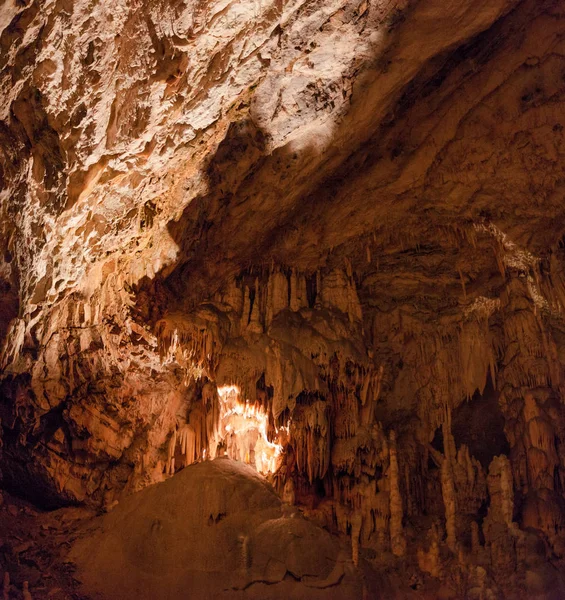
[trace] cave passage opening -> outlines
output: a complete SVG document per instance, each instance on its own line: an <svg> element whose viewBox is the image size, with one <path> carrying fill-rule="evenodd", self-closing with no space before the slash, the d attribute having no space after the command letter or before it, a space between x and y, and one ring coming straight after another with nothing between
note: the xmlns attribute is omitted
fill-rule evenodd
<svg viewBox="0 0 565 600"><path fill-rule="evenodd" d="M496 389L489 374L484 390L481 394L478 389L469 401L464 401L453 411L452 422L452 431L458 448L463 444L467 445L472 456L476 458L487 472L492 459L499 455L508 455L510 451L510 446L505 433L505 419L499 404L500 393Z"/></svg>

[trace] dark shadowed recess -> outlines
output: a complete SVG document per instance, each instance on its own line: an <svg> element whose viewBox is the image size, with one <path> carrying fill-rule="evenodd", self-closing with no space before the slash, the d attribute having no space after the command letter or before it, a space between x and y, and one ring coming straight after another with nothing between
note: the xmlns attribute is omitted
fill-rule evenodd
<svg viewBox="0 0 565 600"><path fill-rule="evenodd" d="M52 509L75 503L72 497L57 489L51 475L41 465L34 453L47 457L49 453L45 446L58 429L64 429L67 439L71 439L64 417L64 412L67 406L63 403L45 414L36 422L33 418L33 393L30 389L30 376L26 374L15 378L9 377L0 383L0 422L2 430L2 470L1 475L3 488L9 492L24 498L43 508ZM67 451L71 457L73 453L70 442L67 445ZM20 444L20 439L26 439L25 447Z"/></svg>
<svg viewBox="0 0 565 600"><path fill-rule="evenodd" d="M499 405L499 393L494 389L490 375L482 395L477 390L471 399L462 403L453 411L452 420L452 431L458 449L463 443L469 448L470 454L478 460L486 471L494 457L502 454L509 455L510 447L504 431L505 420Z"/></svg>

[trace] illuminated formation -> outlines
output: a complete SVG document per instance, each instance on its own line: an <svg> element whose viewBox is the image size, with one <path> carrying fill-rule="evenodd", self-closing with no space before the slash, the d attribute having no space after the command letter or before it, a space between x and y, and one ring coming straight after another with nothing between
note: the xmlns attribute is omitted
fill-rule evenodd
<svg viewBox="0 0 565 600"><path fill-rule="evenodd" d="M534 600L565 599L565 0L3 0L0 7L0 564L7 600L99 597L103 600L256 599L370 600L374 598Z"/></svg>
<svg viewBox="0 0 565 600"><path fill-rule="evenodd" d="M203 389L202 401L193 407L188 417L188 422L178 426L171 432L168 444L167 459L164 472L171 475L179 468L188 466L200 460L211 459L224 455L253 466L261 474L274 473L279 465L277 460L282 450L282 445L277 442L284 434L288 435L288 428L275 429L273 441L269 440L267 432L269 416L265 407L240 399L238 386L223 386L216 391L209 383Z"/></svg>
<svg viewBox="0 0 565 600"><path fill-rule="evenodd" d="M225 448L225 454L231 458L255 466L258 472L263 474L274 473L278 468L277 460L282 450L282 446L278 441L284 428L276 429L274 441L269 441L267 431L269 417L265 408L257 405L252 405L240 399L237 386L225 386L218 389L220 405L220 425L218 435L220 445Z"/></svg>

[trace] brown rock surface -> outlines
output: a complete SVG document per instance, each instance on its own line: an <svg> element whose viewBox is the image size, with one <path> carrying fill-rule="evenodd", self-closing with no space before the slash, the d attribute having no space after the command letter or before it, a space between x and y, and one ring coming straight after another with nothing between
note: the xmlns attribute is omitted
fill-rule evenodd
<svg viewBox="0 0 565 600"><path fill-rule="evenodd" d="M75 577L83 581L85 590L103 597L129 599L186 598L187 594L203 600L210 598L361 598L362 586L348 557L347 548L341 550L338 540L322 529L311 524L295 511L289 514L270 486L251 468L238 462L223 458L191 466L166 482L151 487L127 499L107 515L93 522L94 532L76 543L69 557L79 566Z"/></svg>
<svg viewBox="0 0 565 600"><path fill-rule="evenodd" d="M565 556L565 324L565 224L564 183L565 6L554 0L329 0L178 0L5 0L0 9L0 396L2 486L48 508L80 503L105 508L195 462L225 454L249 463L268 476L279 493L329 530L347 537L358 569L388 569L411 579L414 593L463 597L550 597L563 589L558 571Z"/></svg>

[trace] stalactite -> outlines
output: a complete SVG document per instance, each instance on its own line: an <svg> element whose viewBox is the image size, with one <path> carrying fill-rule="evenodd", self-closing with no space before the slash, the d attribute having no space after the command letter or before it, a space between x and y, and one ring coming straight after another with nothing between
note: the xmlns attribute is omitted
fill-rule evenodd
<svg viewBox="0 0 565 600"><path fill-rule="evenodd" d="M178 435L181 452L183 456L184 467L192 464L196 461L198 453L196 443L196 435L194 429L191 425L188 424L181 427L178 432Z"/></svg>
<svg viewBox="0 0 565 600"><path fill-rule="evenodd" d="M308 308L308 303L306 279L303 274L297 273L295 269L292 269L290 279L290 309L294 312L296 312L303 308Z"/></svg>
<svg viewBox="0 0 565 600"><path fill-rule="evenodd" d="M552 425L539 408L533 394L529 392L525 394L523 415L526 426L524 441L526 451L528 470L528 482L532 489L537 490L545 488L550 490L554 489L554 471L559 462L555 446L555 435Z"/></svg>
<svg viewBox="0 0 565 600"><path fill-rule="evenodd" d="M374 422L374 410L379 398L384 371L384 367L382 364L376 373L370 371L364 375L364 378L360 393L361 405L362 405L361 414L361 424L368 425Z"/></svg>
<svg viewBox="0 0 565 600"><path fill-rule="evenodd" d="M191 315L171 314L156 323L155 332L158 342L159 355L162 363L177 362L185 371L187 385L191 379L198 379L204 375L213 373L217 370L218 361L229 326L229 319L217 309L208 305L202 306Z"/></svg>
<svg viewBox="0 0 565 600"><path fill-rule="evenodd" d="M219 441L220 409L216 386L209 381L202 387L202 405L206 414L206 431L205 446L207 449L209 458L214 458L216 454L217 445Z"/></svg>
<svg viewBox="0 0 565 600"><path fill-rule="evenodd" d="M322 287L322 278L320 270L316 270L316 292L317 290L314 306L315 309L318 310L322 307L322 296L323 292Z"/></svg>
<svg viewBox="0 0 565 600"><path fill-rule="evenodd" d="M174 474L175 459L174 458L176 447L177 437L177 433L176 429L174 429L169 440L167 458L166 469L166 473L171 475Z"/></svg>
<svg viewBox="0 0 565 600"><path fill-rule="evenodd" d="M251 310L251 299L250 297L251 291L249 287L245 286L244 289L244 298L241 317L240 329L242 332L246 330L249 323Z"/></svg>
<svg viewBox="0 0 565 600"><path fill-rule="evenodd" d="M351 540L355 565L365 544L407 558L408 572L418 549L420 569L447 581L437 596L489 597L490 578L515 571L512 585L538 583L535 563L544 552L558 563L565 555L565 383L564 378L565 242L562 219L563 131L561 110L563 21L560 3L494 0L473 11L473 3L359 2L351 3L224 2L120 3L113 20L93 3L13 0L2 8L5 115L0 126L2 187L0 251L0 328L5 344L1 359L2 474L7 484L49 502L111 506L116 499L197 462L224 453L270 474L286 501L320 514ZM516 564L517 546L536 546L530 529L540 532L534 559ZM242 536L243 568L250 568L247 529ZM436 520L429 544L414 540ZM467 556L469 540L479 561ZM432 597L434 582L421 593Z"/></svg>
<svg viewBox="0 0 565 600"><path fill-rule="evenodd" d="M238 286L236 279L232 277L225 287L222 294L222 299L223 303L230 307L241 319L249 317L249 304L247 307L247 314L245 311L245 301L249 302L249 298L246 294L247 289Z"/></svg>
<svg viewBox="0 0 565 600"><path fill-rule="evenodd" d="M481 504L486 497L486 482L482 468L479 462L470 455L468 447L463 444L457 453L456 460L451 462L456 492L456 502L459 514L465 514L474 515L479 509Z"/></svg>
<svg viewBox="0 0 565 600"><path fill-rule="evenodd" d="M260 308L261 298L259 281L256 277L254 286L255 292L253 306L252 306L248 325L247 326L248 331L254 333L263 333L263 325L261 321L261 313Z"/></svg>
<svg viewBox="0 0 565 600"><path fill-rule="evenodd" d="M330 461L329 424L327 418L327 412L328 408L326 402L318 400L309 405L302 407L292 420L290 426L290 434L296 454L297 466L299 471L307 475L310 483L316 478L321 479L325 477Z"/></svg>
<svg viewBox="0 0 565 600"><path fill-rule="evenodd" d="M334 434L336 438L350 438L356 435L359 422L358 405L357 398L353 391L349 392L344 391L336 394L334 425Z"/></svg>
<svg viewBox="0 0 565 600"><path fill-rule="evenodd" d="M208 443L207 434L208 427L207 426L207 418L205 409L204 409L199 401L191 409L189 416L189 423L194 432L196 453L197 457L200 457L203 449L207 448Z"/></svg>
<svg viewBox="0 0 565 600"><path fill-rule="evenodd" d="M288 280L285 274L277 270L269 274L267 293L267 305L266 324L267 328L271 324L273 319L283 310L289 306L289 295Z"/></svg>
<svg viewBox="0 0 565 600"><path fill-rule="evenodd" d="M349 323L358 322L362 319L362 312L352 272L351 263L346 261L346 272L338 268L334 269L329 273L324 276L319 278L319 291L320 301L325 307L337 309L348 316Z"/></svg>

